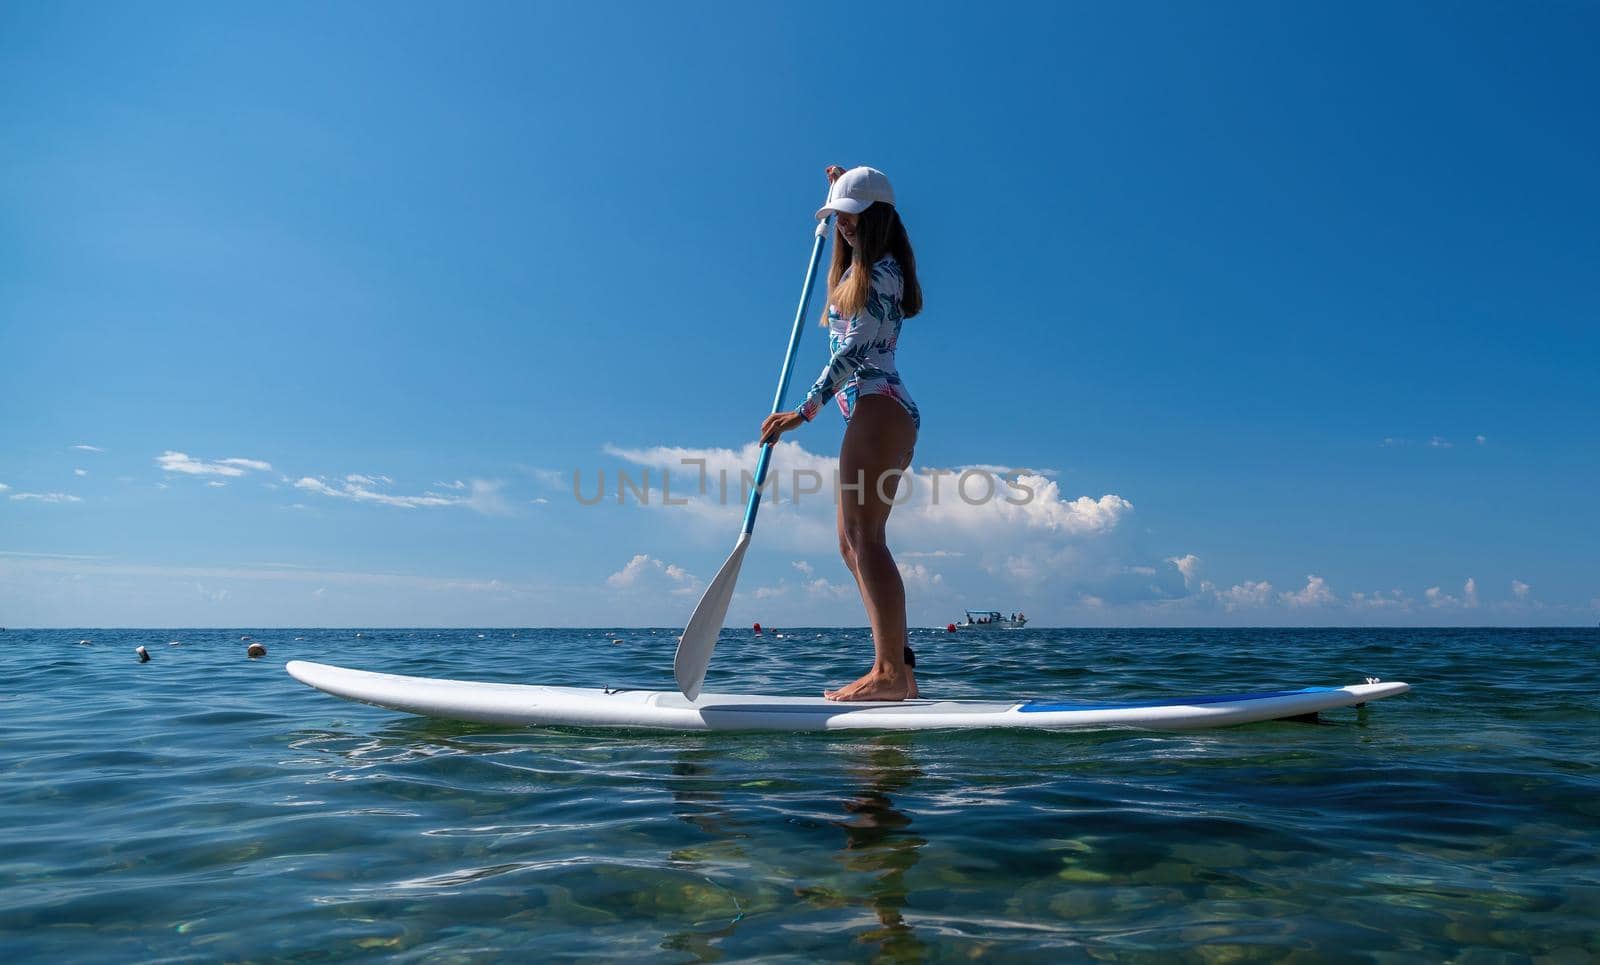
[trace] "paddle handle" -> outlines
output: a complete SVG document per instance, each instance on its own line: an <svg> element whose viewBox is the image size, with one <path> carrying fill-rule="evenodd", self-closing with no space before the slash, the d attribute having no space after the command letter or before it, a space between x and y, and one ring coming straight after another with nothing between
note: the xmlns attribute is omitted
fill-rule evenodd
<svg viewBox="0 0 1600 965"><path fill-rule="evenodd" d="M775 414L783 410L784 400L791 378L824 246L827 239L827 231L832 219L828 216L817 225L814 243L796 313L792 330L771 411ZM752 533L770 463L774 443L765 443L762 447L755 475L755 486L750 496L741 532L744 536Z"/></svg>

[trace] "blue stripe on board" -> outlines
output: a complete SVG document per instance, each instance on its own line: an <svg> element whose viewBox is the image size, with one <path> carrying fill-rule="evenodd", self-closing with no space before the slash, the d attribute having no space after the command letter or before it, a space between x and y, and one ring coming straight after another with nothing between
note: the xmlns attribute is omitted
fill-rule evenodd
<svg viewBox="0 0 1600 965"><path fill-rule="evenodd" d="M1130 709L1175 706L1187 706L1263 699L1307 694L1331 692L1341 689L1334 687L1308 687L1295 690L1178 698L1126 703L1090 703L1047 701L1029 701L1018 708L1022 713Z"/></svg>

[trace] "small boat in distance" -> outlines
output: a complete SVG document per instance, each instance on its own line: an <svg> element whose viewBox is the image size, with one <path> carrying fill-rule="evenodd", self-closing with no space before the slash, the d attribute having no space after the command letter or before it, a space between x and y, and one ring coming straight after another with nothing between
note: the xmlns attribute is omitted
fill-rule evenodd
<svg viewBox="0 0 1600 965"><path fill-rule="evenodd" d="M1008 616L1000 611L967 609L965 613L965 619L962 623L956 624L957 628L1020 628L1025 626L1028 622L1024 613L1013 613Z"/></svg>

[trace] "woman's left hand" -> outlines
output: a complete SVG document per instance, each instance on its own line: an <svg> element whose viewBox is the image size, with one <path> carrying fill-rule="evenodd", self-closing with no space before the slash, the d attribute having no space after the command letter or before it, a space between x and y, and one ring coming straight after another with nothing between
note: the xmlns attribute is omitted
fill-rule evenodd
<svg viewBox="0 0 1600 965"><path fill-rule="evenodd" d="M802 415L797 411L775 413L769 416L762 422L760 440L762 444L775 443L783 433L798 427L805 421Z"/></svg>

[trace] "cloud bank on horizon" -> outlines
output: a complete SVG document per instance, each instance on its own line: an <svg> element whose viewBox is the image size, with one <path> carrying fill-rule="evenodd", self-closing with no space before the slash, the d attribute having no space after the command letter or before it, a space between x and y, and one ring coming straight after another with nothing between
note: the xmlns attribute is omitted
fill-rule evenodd
<svg viewBox="0 0 1600 965"><path fill-rule="evenodd" d="M207 460L169 449L154 458L157 487L188 477L206 488L253 477L264 499L243 503L240 511L268 513L310 508L295 495L319 496L326 511L398 513L385 527L405 526L412 512L467 510L532 539L555 515L614 535L588 546L589 580L560 560L541 567L508 566L500 573L453 574L432 568L353 570L301 564L192 563L0 549L0 569L9 585L0 602L27 622L52 625L76 622L49 585L70 582L79 593L97 582L148 584L140 594L108 594L104 623L140 622L115 610L115 600L142 599L133 611L151 622L309 625L332 619L366 626L389 622L394 610L380 602L386 594L410 593L405 623L480 623L671 626L683 621L740 525L759 448L752 442L742 447L602 447L611 462L590 471L527 470L522 492L502 481L437 482L417 495L396 494L391 473L353 472L331 477L274 475L269 460L240 457ZM1286 587L1263 578L1218 583L1207 576L1210 548L1162 545L1139 526L1135 503L1115 493L1070 494L1059 476L991 462L953 467L915 466L885 487L898 500L890 531L915 625L950 623L968 606L1027 612L1037 624L1428 623L1586 620L1595 608L1544 603L1526 580L1511 579L1504 595L1487 603L1470 575L1454 590L1441 583L1374 590L1340 589L1315 572ZM834 499L853 496L838 488L837 459L786 440L777 446L756 538L729 620L798 625L860 624L864 619L855 586L838 558ZM74 494L19 492L0 482L0 494L15 503L83 504Z"/></svg>

